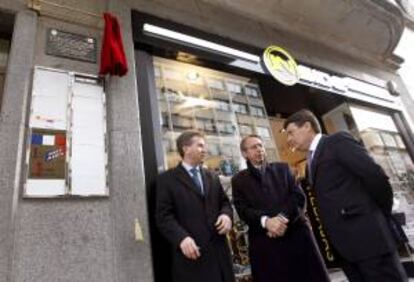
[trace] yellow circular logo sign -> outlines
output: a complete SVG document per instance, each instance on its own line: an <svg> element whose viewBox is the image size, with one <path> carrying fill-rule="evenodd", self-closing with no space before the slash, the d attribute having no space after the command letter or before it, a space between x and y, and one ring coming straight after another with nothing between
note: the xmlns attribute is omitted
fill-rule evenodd
<svg viewBox="0 0 414 282"><path fill-rule="evenodd" d="M281 83L286 85L291 86L298 82L299 76L297 68L297 64L291 55L286 51L280 47L272 45L265 49L263 56L263 61L266 68L270 73L273 77Z"/></svg>

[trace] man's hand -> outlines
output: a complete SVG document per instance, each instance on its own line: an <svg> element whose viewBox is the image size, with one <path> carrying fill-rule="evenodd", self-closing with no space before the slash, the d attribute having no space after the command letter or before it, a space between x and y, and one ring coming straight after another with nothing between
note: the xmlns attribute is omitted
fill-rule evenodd
<svg viewBox="0 0 414 282"><path fill-rule="evenodd" d="M284 235L286 231L289 220L285 218L280 216L275 216L277 217L268 218L265 223L265 226L267 230L267 235L272 238L280 237Z"/></svg>
<svg viewBox="0 0 414 282"><path fill-rule="evenodd" d="M195 260L199 258L201 254L200 253L199 248L191 237L187 236L182 240L180 244L180 248L185 257L192 260Z"/></svg>
<svg viewBox="0 0 414 282"><path fill-rule="evenodd" d="M225 214L221 214L218 218L215 224L218 233L222 235L227 233L231 230L232 226L232 222L229 216Z"/></svg>

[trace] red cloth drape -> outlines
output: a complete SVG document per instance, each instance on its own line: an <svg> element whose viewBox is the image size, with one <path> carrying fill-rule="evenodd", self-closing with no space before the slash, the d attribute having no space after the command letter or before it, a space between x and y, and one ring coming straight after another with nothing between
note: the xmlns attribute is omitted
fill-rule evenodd
<svg viewBox="0 0 414 282"><path fill-rule="evenodd" d="M101 55L100 69L99 74L108 74L122 76L126 74L128 70L128 67L124 50L120 28L117 18L109 13L104 13L105 26L102 44Z"/></svg>

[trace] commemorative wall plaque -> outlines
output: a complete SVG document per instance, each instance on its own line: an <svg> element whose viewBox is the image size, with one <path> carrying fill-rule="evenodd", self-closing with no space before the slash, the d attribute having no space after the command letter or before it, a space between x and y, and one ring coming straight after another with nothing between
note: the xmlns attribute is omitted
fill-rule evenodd
<svg viewBox="0 0 414 282"><path fill-rule="evenodd" d="M78 34L71 33L51 28L47 30L46 54L59 57L88 62L92 63L96 63L97 59L97 46L96 39L94 38Z"/></svg>

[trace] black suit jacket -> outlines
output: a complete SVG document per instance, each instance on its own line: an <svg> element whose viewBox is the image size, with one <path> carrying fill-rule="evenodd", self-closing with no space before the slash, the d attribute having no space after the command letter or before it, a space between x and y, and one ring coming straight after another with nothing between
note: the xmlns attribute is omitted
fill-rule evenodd
<svg viewBox="0 0 414 282"><path fill-rule="evenodd" d="M321 216L331 242L340 254L349 261L356 261L380 255L395 250L395 245L385 216L391 215L393 194L388 178L382 169L369 155L365 148L354 139L349 133L340 132L329 136L323 136L318 144L312 161L311 170L313 181L312 185L317 195Z"/></svg>
<svg viewBox="0 0 414 282"><path fill-rule="evenodd" d="M218 234L214 225L220 214L226 214L232 219L232 208L218 178L203 168L201 172L203 181L204 195L199 192L190 176L181 163L178 166L159 175L157 180L156 203L156 223L161 233L170 243L173 256L173 281L181 282L200 281L234 281L231 259L225 236ZM180 242L187 236L192 237L200 248L201 257L194 262L184 257L179 247Z"/></svg>

